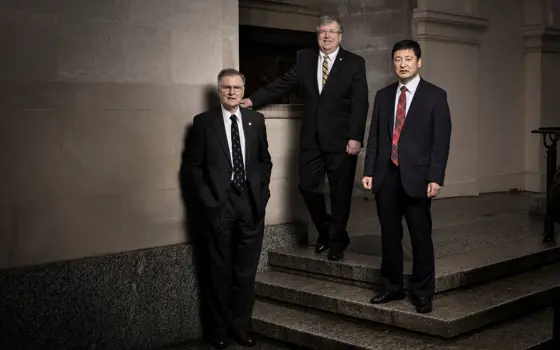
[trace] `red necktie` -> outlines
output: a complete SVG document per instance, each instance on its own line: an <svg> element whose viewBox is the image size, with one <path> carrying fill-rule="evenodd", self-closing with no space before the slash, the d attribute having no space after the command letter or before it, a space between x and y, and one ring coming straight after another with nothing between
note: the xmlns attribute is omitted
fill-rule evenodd
<svg viewBox="0 0 560 350"><path fill-rule="evenodd" d="M401 131L405 121L406 111L406 92L407 90L405 86L401 86L401 93L399 97L397 108L394 128L392 142L391 160L395 165L399 166L398 153L398 145L400 137Z"/></svg>

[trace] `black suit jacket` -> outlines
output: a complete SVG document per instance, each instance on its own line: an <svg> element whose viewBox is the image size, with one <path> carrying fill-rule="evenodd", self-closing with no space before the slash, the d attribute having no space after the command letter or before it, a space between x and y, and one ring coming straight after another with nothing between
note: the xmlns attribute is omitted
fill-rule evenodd
<svg viewBox="0 0 560 350"><path fill-rule="evenodd" d="M410 197L423 198L427 196L427 184L431 181L443 186L450 145L451 127L451 120L446 91L426 81L421 79L413 98L402 129L399 141L399 164L403 188ZM398 83L394 83L376 92L364 169L364 176L373 176L373 192L377 192L381 185L390 162L396 98Z"/></svg>
<svg viewBox="0 0 560 350"><path fill-rule="evenodd" d="M318 48L312 48L298 51L295 65L284 75L268 85L260 89L250 96L254 108L258 109L267 104L272 100L289 92L298 85L304 96L305 104L300 136L300 149L320 149L326 152L345 152L348 140L351 139L363 142L368 108L368 89L366 77L365 61L362 57L340 48L326 83L320 95L318 90L317 71L319 52Z"/></svg>
<svg viewBox="0 0 560 350"><path fill-rule="evenodd" d="M187 140L183 162L186 183L190 185L191 190L195 192L212 220L225 201L227 192L230 187L232 172L232 164L222 112L220 108L194 116L193 125ZM263 115L255 111L241 108L241 112L246 146L245 163L247 182L259 217L263 217L266 205L270 196L269 185L272 167L271 159L268 149L266 128Z"/></svg>

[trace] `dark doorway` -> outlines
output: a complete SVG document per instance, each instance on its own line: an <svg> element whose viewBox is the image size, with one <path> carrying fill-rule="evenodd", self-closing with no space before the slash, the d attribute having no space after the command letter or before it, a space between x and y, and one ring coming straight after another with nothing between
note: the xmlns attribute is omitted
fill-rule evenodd
<svg viewBox="0 0 560 350"><path fill-rule="evenodd" d="M239 33L240 70L246 77L246 89L245 96L249 96L258 89L281 76L292 67L295 62L296 52L301 49L316 45L316 35L312 32L297 31L242 25L240 25ZM271 103L275 104L299 104L301 100L296 89L292 94L288 96L282 97Z"/></svg>

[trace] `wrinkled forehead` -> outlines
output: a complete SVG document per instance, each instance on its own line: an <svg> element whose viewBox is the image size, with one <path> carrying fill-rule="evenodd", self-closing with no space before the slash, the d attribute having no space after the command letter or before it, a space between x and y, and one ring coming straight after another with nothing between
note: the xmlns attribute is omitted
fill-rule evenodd
<svg viewBox="0 0 560 350"><path fill-rule="evenodd" d="M221 85L233 85L240 86L244 85L243 82L242 78L238 75L229 75L222 77L219 83Z"/></svg>

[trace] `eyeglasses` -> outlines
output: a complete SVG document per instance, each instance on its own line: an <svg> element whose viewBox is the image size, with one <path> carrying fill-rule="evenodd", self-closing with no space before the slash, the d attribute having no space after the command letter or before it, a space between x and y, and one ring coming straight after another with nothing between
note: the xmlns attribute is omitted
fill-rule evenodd
<svg viewBox="0 0 560 350"><path fill-rule="evenodd" d="M234 92L239 92L245 87L243 86L236 86L220 85L219 88L221 91L225 92L229 91L233 89Z"/></svg>
<svg viewBox="0 0 560 350"><path fill-rule="evenodd" d="M324 34L329 33L331 35L333 35L341 33L342 32L338 30L334 30L334 29L332 30L319 30L316 32L320 35L326 35Z"/></svg>

